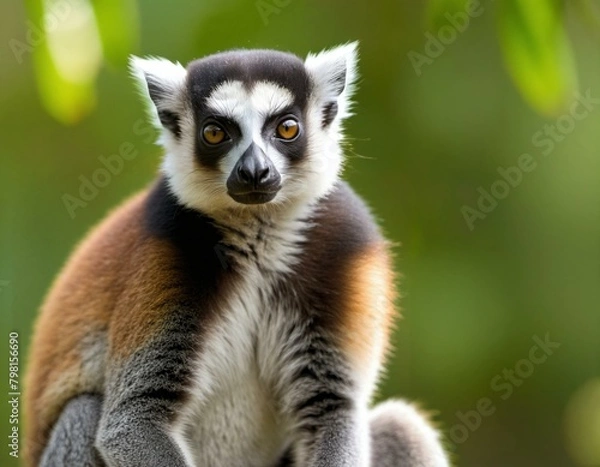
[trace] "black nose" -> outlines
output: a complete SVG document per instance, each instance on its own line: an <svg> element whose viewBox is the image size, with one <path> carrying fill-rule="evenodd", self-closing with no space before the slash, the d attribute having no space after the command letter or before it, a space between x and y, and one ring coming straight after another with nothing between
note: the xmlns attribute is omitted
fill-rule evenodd
<svg viewBox="0 0 600 467"><path fill-rule="evenodd" d="M261 164L261 161L252 158L248 158L241 164L236 164L239 180L246 184L258 187L259 186L268 180L271 170L270 165Z"/></svg>
<svg viewBox="0 0 600 467"><path fill-rule="evenodd" d="M247 204L256 204L269 201L274 198L281 186L281 177L277 170L265 153L256 144L252 143L246 150L237 162L232 171L227 181L227 187L229 195L237 201Z"/></svg>

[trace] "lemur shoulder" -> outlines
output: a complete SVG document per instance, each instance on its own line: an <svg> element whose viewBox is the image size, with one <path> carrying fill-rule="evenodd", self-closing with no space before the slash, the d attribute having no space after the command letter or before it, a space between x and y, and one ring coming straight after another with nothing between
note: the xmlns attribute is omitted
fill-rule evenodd
<svg viewBox="0 0 600 467"><path fill-rule="evenodd" d="M184 67L160 58L132 58L131 67L150 105L166 151L159 177L149 188L126 202L101 223L76 250L49 292L36 325L26 380L27 466L152 467L280 467L393 466L444 467L449 465L437 432L413 406L397 399L369 408L385 356L394 315L395 284L389 246L362 200L340 178L344 158L342 122L349 115L356 74L356 44L348 44L305 58L270 50L237 50L204 57Z"/></svg>

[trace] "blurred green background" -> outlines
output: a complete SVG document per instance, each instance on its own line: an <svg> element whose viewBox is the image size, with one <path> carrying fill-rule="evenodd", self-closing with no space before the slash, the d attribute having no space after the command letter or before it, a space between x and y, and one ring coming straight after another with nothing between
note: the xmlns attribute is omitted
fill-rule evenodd
<svg viewBox="0 0 600 467"><path fill-rule="evenodd" d="M397 247L397 269L402 272L403 316L395 335L395 349L378 398L405 396L436 412L457 466L600 466L600 38L595 1L483 1L467 27L450 19L465 8L461 0L302 1L298 0L168 2L96 0L97 32L86 0L68 0L72 17L56 24L47 38L34 38L42 13L42 1L0 1L0 143L1 237L0 292L3 360L7 353L9 331L20 332L22 372L34 316L47 288L77 241L114 206L154 178L162 154L144 122L145 113L124 64L127 53L159 55L182 62L231 47L265 47L292 51L301 55L352 40L360 40L361 76L355 116L346 125L353 144L345 176L367 200ZM82 176L89 178L103 165L98 157L114 155L126 141L140 152L87 203L70 214L63 201L65 193L78 197ZM15 465L7 445L10 405L0 404L0 465ZM534 346L546 339L559 344L545 354ZM578 82L580 95L588 94L587 104L571 104ZM61 73L56 73L56 49L63 46ZM65 78L65 70L82 79L76 83ZM512 185L502 181L502 172L510 174ZM8 392L4 369L1 386Z"/></svg>

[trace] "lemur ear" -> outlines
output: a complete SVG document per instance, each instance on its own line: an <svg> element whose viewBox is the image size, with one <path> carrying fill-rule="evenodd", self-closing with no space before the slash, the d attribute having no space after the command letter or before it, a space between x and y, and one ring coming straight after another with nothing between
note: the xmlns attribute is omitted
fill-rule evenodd
<svg viewBox="0 0 600 467"><path fill-rule="evenodd" d="M335 118L342 119L350 115L351 100L357 75L356 69L358 58L357 50L358 42L353 42L314 54L309 54L305 61L305 66L313 82L314 87L313 94L323 110L323 116L322 123L323 127L329 126Z"/></svg>
<svg viewBox="0 0 600 467"><path fill-rule="evenodd" d="M168 130L177 137L181 135L180 121L183 109L182 96L185 89L185 84L187 73L186 69L180 64L171 62L165 59L156 57L142 58L130 56L130 66L131 74L138 83L143 96L152 103L151 108L155 122Z"/></svg>

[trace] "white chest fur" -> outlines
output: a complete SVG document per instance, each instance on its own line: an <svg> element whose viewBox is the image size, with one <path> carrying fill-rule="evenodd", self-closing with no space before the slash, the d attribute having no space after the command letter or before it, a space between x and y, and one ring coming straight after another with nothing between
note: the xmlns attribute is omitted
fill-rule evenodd
<svg viewBox="0 0 600 467"><path fill-rule="evenodd" d="M291 229L274 231L262 223L262 232L256 232L256 226L247 226L255 242L250 245L238 233L227 240L240 249L249 248L253 253L239 264L243 269L242 278L228 298L224 310L203 339L201 352L196 365L194 391L184 408L175 431L175 437L186 454L190 465L201 466L261 467L274 465L285 449L289 430L288 423L282 415L275 396L277 380L285 370L279 357L283 354L296 311L284 309L272 297L275 278L288 272L296 260L302 225L293 225Z"/></svg>

